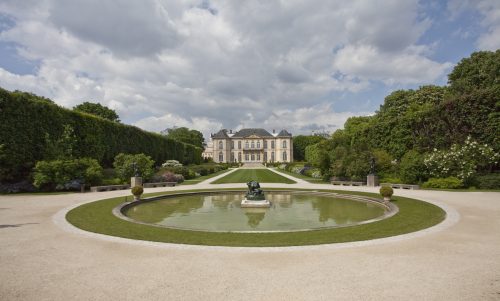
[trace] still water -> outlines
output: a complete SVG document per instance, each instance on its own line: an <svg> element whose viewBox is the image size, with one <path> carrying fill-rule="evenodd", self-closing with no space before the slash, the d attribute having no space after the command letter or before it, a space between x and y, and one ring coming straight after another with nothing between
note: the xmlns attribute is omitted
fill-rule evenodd
<svg viewBox="0 0 500 301"><path fill-rule="evenodd" d="M307 193L285 192L265 192L266 198L272 202L271 208L240 208L240 202L244 197L244 193L231 193L175 196L175 197L145 203L129 208L124 214L137 221L175 228L208 231L291 231L353 225L365 221L382 217L385 212L384 208L375 204L341 198L330 195L316 195Z"/></svg>

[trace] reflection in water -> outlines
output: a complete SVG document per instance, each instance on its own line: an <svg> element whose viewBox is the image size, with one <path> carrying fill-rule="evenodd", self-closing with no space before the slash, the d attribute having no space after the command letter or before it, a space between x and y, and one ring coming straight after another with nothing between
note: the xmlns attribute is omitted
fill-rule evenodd
<svg viewBox="0 0 500 301"><path fill-rule="evenodd" d="M211 231L245 231L294 230L346 225L376 218L384 215L384 210L381 206L334 197L330 195L311 195L303 193L269 192L265 195L274 205L270 208L240 208L240 203L244 193L207 194L201 195L189 195L149 202L130 208L126 213L129 217L143 222L159 224L164 226Z"/></svg>

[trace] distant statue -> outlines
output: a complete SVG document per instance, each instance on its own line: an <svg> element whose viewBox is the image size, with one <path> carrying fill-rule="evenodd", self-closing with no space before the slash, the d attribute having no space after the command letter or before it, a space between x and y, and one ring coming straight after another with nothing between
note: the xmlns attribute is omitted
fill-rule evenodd
<svg viewBox="0 0 500 301"><path fill-rule="evenodd" d="M376 162L374 157L372 157L370 163L370 174L375 174L375 164Z"/></svg>
<svg viewBox="0 0 500 301"><path fill-rule="evenodd" d="M246 195L246 199L249 200L265 200L265 197L263 192L260 188L260 184L256 181L251 181L247 183L248 189L248 191Z"/></svg>
<svg viewBox="0 0 500 301"><path fill-rule="evenodd" d="M133 169L133 173L134 177L140 177L140 172L139 170L136 162L133 162L131 165Z"/></svg>

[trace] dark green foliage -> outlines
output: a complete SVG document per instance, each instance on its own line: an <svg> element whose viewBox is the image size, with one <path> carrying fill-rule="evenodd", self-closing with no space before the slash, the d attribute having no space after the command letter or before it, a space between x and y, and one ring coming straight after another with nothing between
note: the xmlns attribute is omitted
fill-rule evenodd
<svg viewBox="0 0 500 301"><path fill-rule="evenodd" d="M426 167L424 163L424 157L415 150L410 150L405 154L401 160L400 167L399 165L401 179L403 183L416 183L424 181L426 178Z"/></svg>
<svg viewBox="0 0 500 301"><path fill-rule="evenodd" d="M477 176L475 179L476 187L482 189L500 189L500 173L490 173L492 174L488 174Z"/></svg>
<svg viewBox="0 0 500 301"><path fill-rule="evenodd" d="M326 140L327 139L321 136L310 136L300 135L293 138L293 156L294 161L301 161L305 160L305 151L307 146L315 144L320 142L324 140Z"/></svg>
<svg viewBox="0 0 500 301"><path fill-rule="evenodd" d="M144 131L135 127L113 122L86 114L62 108L43 98L28 93L10 92L0 88L0 142L3 146L0 150L0 182L27 179L37 161L54 159L54 154L60 152L54 150L54 144L67 145L69 129L72 129L76 142L72 144L71 156L75 158L88 157L98 160L102 166L108 167L112 165L115 156L120 153L143 153L151 157L154 161L159 163L169 159L175 159L185 163L199 163L201 159L201 148L170 139L159 134ZM60 150L65 147L55 147Z"/></svg>
<svg viewBox="0 0 500 301"><path fill-rule="evenodd" d="M166 132L167 132L166 136L172 139L183 142L185 143L194 145L201 148L203 147L204 139L203 134L200 132L196 130L189 130L188 128L184 127L178 127L180 128L167 129Z"/></svg>
<svg viewBox="0 0 500 301"><path fill-rule="evenodd" d="M85 102L79 105L78 105L73 108L76 112L77 111L89 114L112 121L116 122L120 122L118 114L113 110L106 107L98 103Z"/></svg>
<svg viewBox="0 0 500 301"><path fill-rule="evenodd" d="M384 197L388 197L390 198L393 194L394 192L392 187L388 186L382 186L379 191L382 196Z"/></svg>
<svg viewBox="0 0 500 301"><path fill-rule="evenodd" d="M447 189L453 189L462 188L463 184L461 180L455 177L450 177L446 178L432 178L430 179L421 186L424 188L428 188Z"/></svg>
<svg viewBox="0 0 500 301"><path fill-rule="evenodd" d="M144 154L137 154L133 155L120 153L115 158L113 165L117 174L121 180L128 182L131 177L135 175L134 166L134 162L140 177L141 176L145 180L147 180L153 176L154 172L154 161L148 156Z"/></svg>
<svg viewBox="0 0 500 301"><path fill-rule="evenodd" d="M65 160L41 161L37 162L34 172L34 186L43 190L63 190L65 185L71 181L78 180L88 186L99 184L103 176L103 169L95 159L85 158Z"/></svg>

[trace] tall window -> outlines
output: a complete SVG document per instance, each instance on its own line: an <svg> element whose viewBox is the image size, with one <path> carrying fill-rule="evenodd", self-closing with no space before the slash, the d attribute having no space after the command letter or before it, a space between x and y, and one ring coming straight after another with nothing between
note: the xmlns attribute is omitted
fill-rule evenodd
<svg viewBox="0 0 500 301"><path fill-rule="evenodd" d="M231 149L234 149L234 141L231 141Z"/></svg>
<svg viewBox="0 0 500 301"><path fill-rule="evenodd" d="M273 152L271 152L271 162L274 162L275 160L275 153Z"/></svg>
<svg viewBox="0 0 500 301"><path fill-rule="evenodd" d="M249 154L247 154L249 153L245 154L245 160L246 162L249 161Z"/></svg>
<svg viewBox="0 0 500 301"><path fill-rule="evenodd" d="M267 162L267 152L264 152L264 162Z"/></svg>
<svg viewBox="0 0 500 301"><path fill-rule="evenodd" d="M255 154L252 153L251 156L251 161L255 161Z"/></svg>
<svg viewBox="0 0 500 301"><path fill-rule="evenodd" d="M257 161L260 161L261 158L260 153L257 153Z"/></svg>
<svg viewBox="0 0 500 301"><path fill-rule="evenodd" d="M248 149L249 147L249 142L247 141L245 141L245 148Z"/></svg>
<svg viewBox="0 0 500 301"><path fill-rule="evenodd" d="M231 151L231 160L230 158L231 162L232 162L236 161L235 160L234 152L233 154Z"/></svg>
<svg viewBox="0 0 500 301"><path fill-rule="evenodd" d="M267 149L267 141L265 140L263 144L264 145L264 149Z"/></svg>
<svg viewBox="0 0 500 301"><path fill-rule="evenodd" d="M251 142L251 147L252 149L256 147L255 146L254 141Z"/></svg>
<svg viewBox="0 0 500 301"><path fill-rule="evenodd" d="M271 141L271 149L274 149L275 147L275 142L273 141Z"/></svg>
<svg viewBox="0 0 500 301"><path fill-rule="evenodd" d="M282 144L283 146L283 148L287 148L287 142L285 139Z"/></svg>
<svg viewBox="0 0 500 301"><path fill-rule="evenodd" d="M260 141L257 141L257 145L256 143L258 150L260 147Z"/></svg>
<svg viewBox="0 0 500 301"><path fill-rule="evenodd" d="M287 154L285 150L283 153L283 161L287 161Z"/></svg>
<svg viewBox="0 0 500 301"><path fill-rule="evenodd" d="M242 156L240 151L238 154L238 162L241 162L242 160Z"/></svg>
<svg viewBox="0 0 500 301"><path fill-rule="evenodd" d="M241 149L241 141L238 141L238 149Z"/></svg>
<svg viewBox="0 0 500 301"><path fill-rule="evenodd" d="M222 149L223 149L223 142L221 141L219 141L219 147L217 148Z"/></svg>
<svg viewBox="0 0 500 301"><path fill-rule="evenodd" d="M219 155L219 162L223 162L223 152L220 152Z"/></svg>

